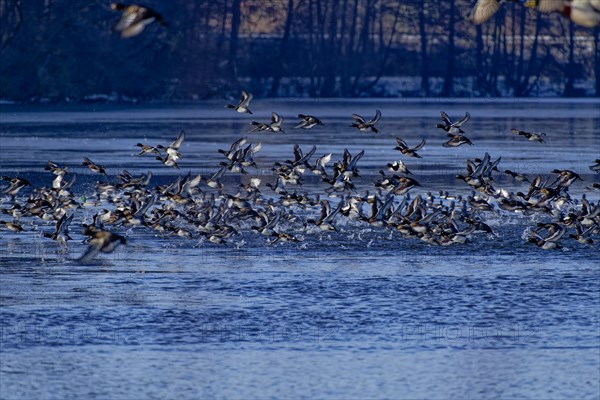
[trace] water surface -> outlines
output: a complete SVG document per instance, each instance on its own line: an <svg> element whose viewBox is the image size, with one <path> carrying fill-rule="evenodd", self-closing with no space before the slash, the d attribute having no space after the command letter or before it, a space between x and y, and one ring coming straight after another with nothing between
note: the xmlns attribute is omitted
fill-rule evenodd
<svg viewBox="0 0 600 400"><path fill-rule="evenodd" d="M565 239L561 251L544 251L524 241L524 232L548 216L521 216L499 212L484 216L496 235L479 235L463 246L435 247L380 229L339 220L337 233L300 232L303 242L268 245L265 238L246 231L226 245L215 245L199 239L159 236L142 228L115 229L128 237L129 244L99 258L94 265L82 266L73 261L86 249L74 222L72 240L66 249L40 235L54 224L24 219L25 233L0 232L0 397L8 399L41 398L415 398L439 399L466 398L596 399L600 397L600 300L599 244L587 246ZM73 192L89 196L98 177L79 165L84 155L107 167L110 180L124 168L136 175L153 171L151 186L173 181L179 172L210 176L223 158L217 152L250 130L249 120L267 121L273 109L285 117L286 133L248 135L251 142L264 144L255 159L260 168L250 173L270 180L272 162L291 158L295 142L307 150L316 143L318 156L332 152L334 161L341 158L344 147L354 154L364 149L357 189L374 191L372 183L386 163L402 158L394 148L397 135L413 146L426 137L421 159L403 159L423 186L410 195L447 191L468 196L470 189L453 175L464 172L466 158L503 157L499 168L530 174L548 174L555 168L574 170L585 178L569 190L574 199L586 192L589 201L598 202L599 195L584 188L598 179L588 168L600 154L600 117L598 101L562 102L435 102L304 100L256 100L253 116L237 115L217 101L177 106L1 106L0 111L0 173L26 177L36 186L49 185L54 177L42 169L48 160L69 166L78 176ZM180 171L164 167L151 157L133 158L136 143L169 144L183 128L186 132ZM435 127L442 109L457 118L469 110L473 119L465 128L474 146L449 149L440 146L447 138ZM366 135L348 127L353 112L369 118L380 108L382 135ZM327 126L309 131L290 130L296 113L313 114L323 119ZM531 143L510 133L511 127L548 133L547 144ZM495 183L510 190L524 190L528 187L498 174ZM323 194L326 185L310 179L301 190ZM93 210L78 209L75 223L92 218ZM231 188L240 178L230 175L225 181Z"/></svg>

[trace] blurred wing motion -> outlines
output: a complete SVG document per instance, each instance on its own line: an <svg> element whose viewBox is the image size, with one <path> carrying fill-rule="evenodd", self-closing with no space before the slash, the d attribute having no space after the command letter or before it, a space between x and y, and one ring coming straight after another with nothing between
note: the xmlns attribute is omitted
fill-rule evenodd
<svg viewBox="0 0 600 400"><path fill-rule="evenodd" d="M500 8L500 4L498 0L478 0L478 1L473 8L470 17L471 21L475 24L478 25L490 19Z"/></svg>
<svg viewBox="0 0 600 400"><path fill-rule="evenodd" d="M122 11L122 15L120 19L114 27L114 30L120 32L123 38L127 38L136 36L144 30L145 26L157 21L160 25L167 26L161 14L150 8L133 4L128 5L119 3L111 3L111 9L118 11Z"/></svg>

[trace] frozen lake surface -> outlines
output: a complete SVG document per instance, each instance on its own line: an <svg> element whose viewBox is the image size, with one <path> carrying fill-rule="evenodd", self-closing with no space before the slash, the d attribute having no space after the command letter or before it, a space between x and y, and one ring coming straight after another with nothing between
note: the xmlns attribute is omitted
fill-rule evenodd
<svg viewBox="0 0 600 400"><path fill-rule="evenodd" d="M465 398L600 399L600 237L587 246L565 237L559 250L544 251L525 240L528 230L553 218L545 214L520 215L503 211L487 212L482 218L494 229L494 235L475 235L469 243L446 247L429 245L385 229L338 219L336 232L294 231L303 241L272 244L248 228L219 246L195 235L190 239L160 234L142 227L115 227L110 230L126 236L129 243L85 266L75 261L86 249L79 225L90 220L97 208L76 208L67 249L41 234L53 230L54 222L22 218L24 232L16 233L0 228L0 399L56 398L375 398L446 399ZM201 190L208 190L204 180L217 170L223 156L216 151L245 135L251 143L263 143L249 174L270 182L274 162L293 158L293 144L299 144L305 152L317 144L316 157L333 152L332 163L341 159L345 147L353 154L365 149L356 183L357 193L376 192L373 183L388 163L402 158L422 186L409 191L411 197L444 191L467 197L471 189L454 175L465 173L467 159L502 156L498 169L549 176L553 168L574 170L585 180L570 187L571 197L597 203L600 192L585 189L600 178L588 168L600 155L600 102L596 101L496 101L286 100L254 99L252 115L239 115L216 101L177 106L144 105L0 106L0 175L25 177L35 187L50 186L54 176L43 169L48 160L67 166L78 178L72 189L77 198L92 197L97 180L113 181L124 168L136 176L152 171L151 187L173 182L179 174L202 174ZM134 157L137 143L168 145L182 129L186 131L179 170L166 167L152 157ZM474 145L445 149L445 132L435 128L441 109L456 119L469 111L473 117L464 129ZM284 134L248 134L250 120L268 122L272 110L284 116ZM354 112L371 119L377 108L382 112L379 135L362 133L349 127ZM421 159L404 157L394 149L399 135L411 146L426 138ZM318 115L326 125L310 130L291 130L298 113ZM526 192L528 186L500 173L494 173L494 187ZM530 142L509 132L511 128L548 133L545 144ZM326 184L309 177L300 190L326 198ZM100 177L81 165L84 155L107 168L108 178ZM223 183L234 192L241 177L228 172ZM318 217L319 206L294 212ZM265 196L278 199L269 188L260 186ZM9 208L11 199L4 196L0 208ZM2 222L13 218L0 213Z"/></svg>

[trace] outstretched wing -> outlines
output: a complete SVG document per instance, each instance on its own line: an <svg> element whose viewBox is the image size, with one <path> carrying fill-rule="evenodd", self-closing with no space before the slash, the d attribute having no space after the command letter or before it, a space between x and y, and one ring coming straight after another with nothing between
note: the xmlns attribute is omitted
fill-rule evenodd
<svg viewBox="0 0 600 400"><path fill-rule="evenodd" d="M478 25L490 19L500 8L500 4L498 0L478 0L478 1L473 8L470 17L471 21L475 24Z"/></svg>
<svg viewBox="0 0 600 400"><path fill-rule="evenodd" d="M365 124L365 122L364 118L357 114L352 114L353 119L359 124Z"/></svg>
<svg viewBox="0 0 600 400"><path fill-rule="evenodd" d="M93 260L97 255L100 251L101 247L101 244L97 243L93 243L95 244L90 245L85 252L78 260L78 262L84 264L89 262Z"/></svg>
<svg viewBox="0 0 600 400"><path fill-rule="evenodd" d="M294 160L296 163L302 158L303 154L303 153L299 145L295 143L294 148Z"/></svg>
<svg viewBox="0 0 600 400"><path fill-rule="evenodd" d="M321 203L320 221L324 221L330 213L330 204L328 200L322 200Z"/></svg>
<svg viewBox="0 0 600 400"><path fill-rule="evenodd" d="M355 155L352 159L347 168L347 170L351 171L355 169L357 164L360 159L364 156L365 152L363 149L362 151Z"/></svg>
<svg viewBox="0 0 600 400"><path fill-rule="evenodd" d="M123 12L122 16L115 26L114 25L114 30L121 32L125 30L135 24L140 22L142 18L142 14L139 9L135 8L131 8Z"/></svg>
<svg viewBox="0 0 600 400"><path fill-rule="evenodd" d="M468 112L466 112L464 117L460 120L456 122L453 126L458 127L462 126L462 125L470 120L470 113Z"/></svg>
<svg viewBox="0 0 600 400"><path fill-rule="evenodd" d="M331 222L340 211L342 207L344 204L344 200L342 199L339 203L335 210L333 212L329 212L325 219L324 218L324 222Z"/></svg>
<svg viewBox="0 0 600 400"><path fill-rule="evenodd" d="M564 7L564 1L548 0L539 0L537 3L537 10L544 13L559 11Z"/></svg>
<svg viewBox="0 0 600 400"><path fill-rule="evenodd" d="M373 125L377 123L380 119L381 118L381 114L380 110L376 110L376 114L374 118L368 122L366 123L369 125Z"/></svg>
<svg viewBox="0 0 600 400"><path fill-rule="evenodd" d="M400 148L404 149L408 148L407 144L399 137L396 137L396 141L398 145Z"/></svg>
<svg viewBox="0 0 600 400"><path fill-rule="evenodd" d="M281 116L274 112L272 112L272 125L275 126L279 126L282 124L283 120Z"/></svg>
<svg viewBox="0 0 600 400"><path fill-rule="evenodd" d="M240 106L244 108L247 108L249 105L253 97L253 94L251 93L249 94L243 90L242 93L240 102Z"/></svg>
<svg viewBox="0 0 600 400"><path fill-rule="evenodd" d="M447 114L443 111L441 111L441 118L445 125L450 126L448 125L452 125L452 122Z"/></svg>
<svg viewBox="0 0 600 400"><path fill-rule="evenodd" d="M416 151L420 150L426 143L426 140L424 139L412 150Z"/></svg>
<svg viewBox="0 0 600 400"><path fill-rule="evenodd" d="M173 141L169 147L174 149L177 150L179 149L181 145L185 138L185 133L182 129L179 135L174 142Z"/></svg>

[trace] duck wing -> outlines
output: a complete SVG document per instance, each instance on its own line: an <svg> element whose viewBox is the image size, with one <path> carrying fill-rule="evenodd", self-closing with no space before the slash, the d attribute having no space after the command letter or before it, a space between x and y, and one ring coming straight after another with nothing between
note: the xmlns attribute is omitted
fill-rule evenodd
<svg viewBox="0 0 600 400"><path fill-rule="evenodd" d="M247 92L243 90L242 93L239 106L245 108L246 108L249 106L250 102L253 98L253 94L252 93L248 94Z"/></svg>
<svg viewBox="0 0 600 400"><path fill-rule="evenodd" d="M500 3L496 0L478 0L478 1L473 8L469 17L474 24L478 25L488 20L498 11L500 7Z"/></svg>
<svg viewBox="0 0 600 400"><path fill-rule="evenodd" d="M281 117L281 116L274 112L272 112L272 125L282 125L280 124L284 121L283 120Z"/></svg>
<svg viewBox="0 0 600 400"><path fill-rule="evenodd" d="M375 125L380 119L381 118L381 114L380 110L376 110L376 114L374 118L366 123L368 124L366 125Z"/></svg>
<svg viewBox="0 0 600 400"><path fill-rule="evenodd" d="M143 18L143 14L139 7L129 7L125 9L120 19L114 27L114 30L121 32L140 22Z"/></svg>
<svg viewBox="0 0 600 400"><path fill-rule="evenodd" d="M538 11L545 13L553 12L562 10L564 6L565 1L547 0L539 0L537 3L537 7Z"/></svg>
<svg viewBox="0 0 600 400"><path fill-rule="evenodd" d="M80 263L85 264L89 262L95 258L98 254L99 253L101 248L101 244L99 243L96 243L89 245L85 252L84 253L77 261Z"/></svg>
<svg viewBox="0 0 600 400"><path fill-rule="evenodd" d="M408 147L406 143L399 137L396 137L396 141L399 148L400 147L402 149L407 149Z"/></svg>
<svg viewBox="0 0 600 400"><path fill-rule="evenodd" d="M365 152L363 149L362 151L355 155L351 160L347 167L347 170L351 171L355 169L356 167L356 165L360 159L364 156Z"/></svg>
<svg viewBox="0 0 600 400"><path fill-rule="evenodd" d="M460 127L465 123L469 121L471 117L469 112L466 112L465 116L460 120L453 124L454 127Z"/></svg>
<svg viewBox="0 0 600 400"><path fill-rule="evenodd" d="M441 118L445 125L447 126L451 126L452 124L452 122L448 115L443 111L441 111Z"/></svg>
<svg viewBox="0 0 600 400"><path fill-rule="evenodd" d="M352 114L353 119L359 124L364 124L366 123L364 119L364 118L357 114Z"/></svg>
<svg viewBox="0 0 600 400"><path fill-rule="evenodd" d="M178 136L175 141L172 142L169 147L175 150L178 150L180 147L185 138L185 133L182 129L180 133Z"/></svg>
<svg viewBox="0 0 600 400"><path fill-rule="evenodd" d="M323 222L331 212L330 209L330 204L328 200L322 200L321 203L321 210L320 214L319 221Z"/></svg>
<svg viewBox="0 0 600 400"><path fill-rule="evenodd" d="M426 141L424 138L418 145L414 147L413 151L417 151L421 149L426 143Z"/></svg>

